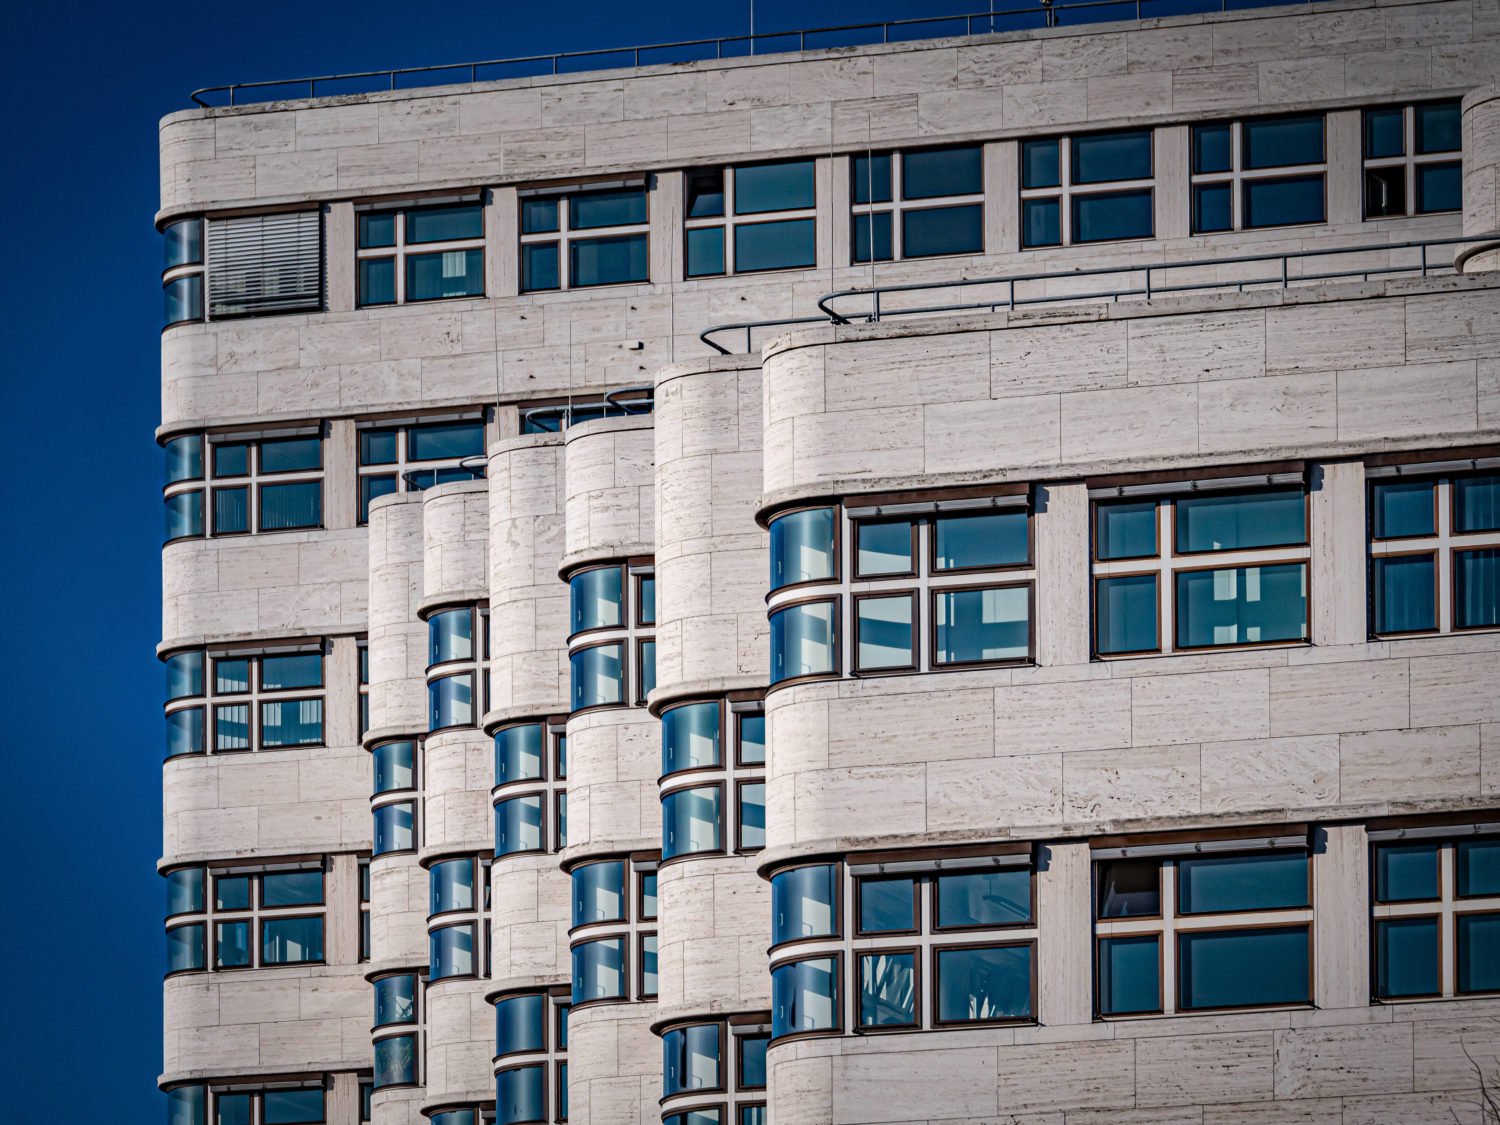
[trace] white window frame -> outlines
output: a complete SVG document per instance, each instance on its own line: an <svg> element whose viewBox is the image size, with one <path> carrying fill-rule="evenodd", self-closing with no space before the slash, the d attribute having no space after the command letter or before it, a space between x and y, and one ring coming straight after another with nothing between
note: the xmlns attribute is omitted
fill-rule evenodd
<svg viewBox="0 0 1500 1125"><path fill-rule="evenodd" d="M915 200L905 200L904 165L907 156L935 150L921 148L913 149L877 150L853 154L872 162L876 156L889 156L891 160L891 197L889 201L861 203L854 202L856 173L854 158L850 162L850 265L865 266L891 261L920 260L943 257L959 257L986 252L982 216L980 248L948 255L918 255L914 259L905 252L903 216L910 211L938 210L972 204L983 205L985 198L984 163L984 145L938 145L939 150L953 148L974 148L980 153L981 191L973 193L936 196ZM891 238L892 258L873 257L874 239L873 230L875 216L882 213L891 215ZM868 225L872 257L862 260L857 258L855 252L857 241L855 226L860 216L865 217Z"/></svg>
<svg viewBox="0 0 1500 1125"><path fill-rule="evenodd" d="M1314 163L1276 166L1258 169L1244 169L1243 128L1246 120L1255 121L1258 117L1236 119L1226 122L1195 122L1189 129L1189 230L1194 237L1253 230L1279 229L1288 226L1314 226L1328 223L1328 120L1326 112L1323 116L1323 161ZM1293 178L1317 173L1322 177L1324 201L1323 219L1316 222L1250 227L1244 225L1244 185L1249 181ZM1229 171L1197 173L1192 171L1192 131L1195 126L1228 125L1231 131L1231 167ZM1195 186L1214 183L1227 183L1231 185L1231 225L1229 229L1217 231L1200 231L1196 229ZM1271 115L1271 117L1290 117L1313 116L1317 114L1288 113Z"/></svg>
<svg viewBox="0 0 1500 1125"><path fill-rule="evenodd" d="M1104 133L1069 134L1050 137L1024 138L1018 146L1018 161L1024 161L1024 144L1056 140L1059 147L1059 185L1047 187L1020 188L1018 210L1020 214L1021 236L1024 241L1024 217L1025 201L1056 198L1059 202L1059 243L1033 246L1021 246L1024 251L1035 251L1077 245L1092 246L1110 242L1135 242L1148 241L1156 237L1155 200L1157 141L1154 129L1148 126L1143 129L1108 130ZM1072 201L1074 197L1106 194L1143 189L1151 191L1153 215L1152 230L1150 234L1133 238L1075 242L1072 226ZM1072 181L1072 147L1075 137L1144 132L1149 138L1153 176L1146 178L1117 180L1075 185ZM1024 184L1024 162L1018 168L1018 184Z"/></svg>
<svg viewBox="0 0 1500 1125"><path fill-rule="evenodd" d="M431 425L466 422L478 423L484 435L483 445L488 446L491 434L483 410L413 419L372 419L356 423L356 469L359 482L356 487L356 508L360 506L362 481L367 477L396 477L397 493L421 491L430 486L417 487L408 477L408 473L422 471L467 468L470 461L485 460L486 466L475 465L470 471L472 479L482 479L487 469L487 460L483 453L469 457L444 458L428 460L414 460L411 455L411 431ZM361 435L370 431L396 431L397 455L395 462L365 465L362 461L359 448ZM362 527L368 524L368 512L359 522Z"/></svg>
<svg viewBox="0 0 1500 1125"><path fill-rule="evenodd" d="M588 289L608 288L617 285L650 285L650 240L652 197L644 176L630 179L588 183L562 188L521 189L518 193L517 231L522 252L519 268L520 294L558 292L577 288ZM571 275L571 244L575 241L593 241L629 235L645 235L647 239L647 276L643 279L583 286L576 285ZM642 223L573 229L571 225L572 200L599 192L629 190L638 188L645 198L646 218ZM529 289L525 287L524 246L555 244L558 252L558 286L554 289ZM554 199L558 206L558 228L552 231L525 233L523 219L525 202L538 199Z"/></svg>
<svg viewBox="0 0 1500 1125"><path fill-rule="evenodd" d="M684 221L683 280L697 281L740 274L763 274L818 268L817 191L818 169L816 158L753 161L742 164L729 164L689 169L685 176L683 207ZM736 174L741 168L805 162L813 166L814 194L813 207L737 215L735 208ZM771 267L766 269L740 270L737 260L735 231L737 227L800 219L812 220L814 225L814 262L806 266ZM686 231L720 227L724 232L724 272L710 274L688 274L687 267ZM688 194L693 176L716 170L723 179L724 212L721 216L687 217Z"/></svg>
<svg viewBox="0 0 1500 1125"><path fill-rule="evenodd" d="M355 296L356 308L383 308L407 304L405 277L406 257L447 252L459 252L485 248L488 232L487 217L483 199L478 196L462 196L362 205L356 207L355 226ZM406 239L406 217L409 212L440 207L470 205L479 208L481 219L481 233L477 238L407 244ZM393 259L395 301L387 303L366 304L361 300L359 291L358 264L361 260ZM394 214L395 241L392 246L359 248L358 219L365 214ZM480 293L449 297L427 298L412 303L433 304L446 300L472 300L487 297L487 285Z"/></svg>
<svg viewBox="0 0 1500 1125"><path fill-rule="evenodd" d="M1439 99L1435 102L1408 103L1400 107L1403 114L1403 154L1395 157L1369 157L1364 154L1366 132L1365 117L1368 112L1399 108L1395 106L1366 107L1360 114L1362 171L1361 180L1361 213L1364 221L1373 222L1421 215L1454 214L1462 209L1416 211L1416 168L1421 165L1462 164L1462 148L1438 153L1416 154L1415 110L1419 104L1441 104L1452 99ZM1383 168L1402 168L1404 172L1405 210L1400 214L1374 216L1368 213L1368 195L1364 173L1370 170Z"/></svg>

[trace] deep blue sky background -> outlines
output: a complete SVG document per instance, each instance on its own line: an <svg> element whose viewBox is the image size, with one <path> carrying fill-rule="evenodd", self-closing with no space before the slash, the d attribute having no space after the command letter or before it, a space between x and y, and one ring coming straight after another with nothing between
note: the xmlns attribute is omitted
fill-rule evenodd
<svg viewBox="0 0 1500 1125"><path fill-rule="evenodd" d="M0 733L8 777L0 899L0 952L7 967L5 1081L0 1088L0 1121L161 1125L165 1112L159 1095L163 888L153 869L160 852L161 672L152 652L159 633L160 454L151 438L158 419L159 238L155 232L158 117L188 106L191 89L214 84L739 34L748 29L748 0L421 5L383 0L171 6L102 2L24 4L0 3L8 139L0 165L8 254L0 279L0 403L4 419L3 643L0 660L6 719ZM989 0L756 0L756 30L765 31L988 9Z"/></svg>

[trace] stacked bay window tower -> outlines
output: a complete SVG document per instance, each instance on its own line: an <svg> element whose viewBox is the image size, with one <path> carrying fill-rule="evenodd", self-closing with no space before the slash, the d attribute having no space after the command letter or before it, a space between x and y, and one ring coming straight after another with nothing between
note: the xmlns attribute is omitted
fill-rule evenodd
<svg viewBox="0 0 1500 1125"><path fill-rule="evenodd" d="M1320 0L1095 24L1052 10L867 30L868 46L780 40L698 61L507 76L481 65L361 92L354 82L211 91L162 123L164 555L164 1089L171 1125L856 1125L909 1122L1481 1121L1500 1061L1500 0Z"/></svg>

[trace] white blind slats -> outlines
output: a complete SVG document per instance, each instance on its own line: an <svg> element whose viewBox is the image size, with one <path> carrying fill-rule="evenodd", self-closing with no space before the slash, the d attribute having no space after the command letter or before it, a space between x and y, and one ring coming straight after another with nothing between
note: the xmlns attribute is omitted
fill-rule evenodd
<svg viewBox="0 0 1500 1125"><path fill-rule="evenodd" d="M321 309L322 302L322 248L321 215L317 210L208 221L208 280L210 317Z"/></svg>

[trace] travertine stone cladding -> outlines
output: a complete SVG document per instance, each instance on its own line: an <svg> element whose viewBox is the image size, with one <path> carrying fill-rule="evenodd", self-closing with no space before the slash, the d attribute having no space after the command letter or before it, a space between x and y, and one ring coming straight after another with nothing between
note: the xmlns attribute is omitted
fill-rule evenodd
<svg viewBox="0 0 1500 1125"><path fill-rule="evenodd" d="M474 480L439 485L423 492L423 609L430 609L457 602L484 601L488 592L489 571L487 559L490 509L487 480ZM476 631L475 644L480 642Z"/></svg>
<svg viewBox="0 0 1500 1125"><path fill-rule="evenodd" d="M650 1004L596 1004L573 1011L569 1021L569 1121L579 1125L653 1125L660 1120L658 1101L661 1096L661 1044L649 1030L656 1007Z"/></svg>
<svg viewBox="0 0 1500 1125"><path fill-rule="evenodd" d="M567 982L570 970L568 930L571 922L570 880L557 866L553 856L522 855L499 858L492 867L491 923L492 927L491 982L492 989L537 987Z"/></svg>
<svg viewBox="0 0 1500 1125"><path fill-rule="evenodd" d="M489 983L483 978L446 981L429 986L426 992L426 1037L423 1108L430 1110L459 1103L475 1103L494 1097L494 1086L490 1064L495 1048L495 1018L493 1006L484 998Z"/></svg>
<svg viewBox="0 0 1500 1125"><path fill-rule="evenodd" d="M658 1020L762 1010L770 1007L770 979L766 969L766 950L769 944L770 886L754 874L754 856L704 857L670 864L661 869L658 880L660 920Z"/></svg>
<svg viewBox="0 0 1500 1125"><path fill-rule="evenodd" d="M1494 235L1500 243L1500 83L1492 83L1470 93L1463 101L1464 201L1464 232L1466 236ZM1500 247L1488 246L1463 263L1467 273L1500 268Z"/></svg>
<svg viewBox="0 0 1500 1125"><path fill-rule="evenodd" d="M489 792L493 779L493 741L476 728L457 728L429 734L422 748L423 783L421 856L424 862L443 855L491 850L495 841Z"/></svg>
<svg viewBox="0 0 1500 1125"><path fill-rule="evenodd" d="M373 858L371 865L371 968L413 968L426 966L429 954L426 921L430 904L428 875L411 852Z"/></svg>
<svg viewBox="0 0 1500 1125"><path fill-rule="evenodd" d="M427 626L418 613L423 595L423 506L421 493L402 493L380 498L369 506L369 610L370 730L414 734L425 728L427 703L425 681L428 646Z"/></svg>
<svg viewBox="0 0 1500 1125"><path fill-rule="evenodd" d="M659 723L642 708L598 709L577 714L568 719L568 847L564 854L565 860L661 847L661 820L657 784L661 762Z"/></svg>
<svg viewBox="0 0 1500 1125"><path fill-rule="evenodd" d="M592 420L567 427L565 448L566 526L564 568L579 561L618 558L653 553L654 495L652 416L630 416Z"/></svg>

